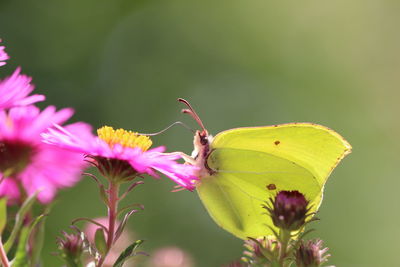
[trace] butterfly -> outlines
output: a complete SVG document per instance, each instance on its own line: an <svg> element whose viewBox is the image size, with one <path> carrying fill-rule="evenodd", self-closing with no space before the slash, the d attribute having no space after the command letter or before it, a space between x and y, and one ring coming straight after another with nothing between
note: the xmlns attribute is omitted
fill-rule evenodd
<svg viewBox="0 0 400 267"><path fill-rule="evenodd" d="M196 189L201 200L213 220L222 228L241 239L255 238L273 235L274 225L262 206L269 198L273 198L280 190L296 190L304 194L310 203L311 208L310 212L316 212L321 204L325 184L330 174L343 158L351 152L351 145L340 135L327 127L311 123L292 123L268 126L235 128L218 133L215 137L209 135L198 115L185 99L177 99L189 108L181 111L191 115L198 123L202 129L196 132L194 138L194 152L191 158L190 163L199 167L198 178Z"/></svg>

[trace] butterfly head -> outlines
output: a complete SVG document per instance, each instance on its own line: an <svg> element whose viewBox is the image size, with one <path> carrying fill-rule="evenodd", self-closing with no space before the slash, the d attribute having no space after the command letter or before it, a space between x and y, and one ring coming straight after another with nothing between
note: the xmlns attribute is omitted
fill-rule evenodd
<svg viewBox="0 0 400 267"><path fill-rule="evenodd" d="M200 172L199 177L209 176L213 172L207 165L207 158L211 152L210 147L213 137L208 132L205 128L200 118L192 107L189 102L179 97L178 101L184 103L187 107L187 109L182 109L182 113L188 114L197 122L201 129L196 131L194 138L193 145L194 143L194 149L191 156L194 160L194 164L200 168Z"/></svg>
<svg viewBox="0 0 400 267"><path fill-rule="evenodd" d="M210 146L211 143L213 138L206 130L201 130L203 131L196 131L194 138L193 145L194 143L194 149L191 156L194 160L194 164L199 167L200 170L198 176L201 178L206 176L210 176L210 175L215 172L209 168L207 164L207 159L211 151Z"/></svg>
<svg viewBox="0 0 400 267"><path fill-rule="evenodd" d="M192 153L192 157L197 160L199 158L206 158L209 153L210 148L209 148L213 138L212 136L208 134L207 130L203 130L201 131L196 131L193 142L194 147L194 151Z"/></svg>

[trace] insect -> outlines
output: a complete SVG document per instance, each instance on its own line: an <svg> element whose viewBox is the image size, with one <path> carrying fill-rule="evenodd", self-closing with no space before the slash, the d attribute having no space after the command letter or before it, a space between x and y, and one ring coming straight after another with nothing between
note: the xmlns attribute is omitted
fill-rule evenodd
<svg viewBox="0 0 400 267"><path fill-rule="evenodd" d="M202 130L196 132L194 138L194 152L188 161L200 169L198 174L199 180L196 185L196 189L201 200L210 215L217 224L225 230L242 239L255 238L272 235L273 223L262 207L266 200L275 196L280 190L297 190L304 194L311 204L311 212L316 212L322 200L324 186L329 176L333 170L344 157L351 152L351 146L344 138L334 131L326 127L310 123L293 123L269 126L235 128L218 133L215 137L209 135L198 115L185 99L177 99L188 107L181 111L192 116L200 126Z"/></svg>

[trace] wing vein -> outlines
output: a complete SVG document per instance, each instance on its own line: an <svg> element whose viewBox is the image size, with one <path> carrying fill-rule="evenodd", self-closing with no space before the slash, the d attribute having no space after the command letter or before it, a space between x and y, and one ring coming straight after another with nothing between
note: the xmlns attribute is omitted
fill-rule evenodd
<svg viewBox="0 0 400 267"><path fill-rule="evenodd" d="M242 228L243 226L240 220L240 216L238 211L235 206L230 200L229 196L228 195L225 191L219 184L218 181L216 184L221 192L224 194L224 197L229 204L231 208L234 212L237 222L240 226Z"/></svg>

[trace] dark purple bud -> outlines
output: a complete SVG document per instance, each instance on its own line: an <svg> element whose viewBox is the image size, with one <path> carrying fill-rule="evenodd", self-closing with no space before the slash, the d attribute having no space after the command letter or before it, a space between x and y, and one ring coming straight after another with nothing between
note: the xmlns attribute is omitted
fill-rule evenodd
<svg viewBox="0 0 400 267"><path fill-rule="evenodd" d="M327 261L327 259L330 255L326 253L329 248L322 248L322 240L318 240L301 241L300 245L295 252L296 265L299 267L318 267L322 264Z"/></svg>
<svg viewBox="0 0 400 267"><path fill-rule="evenodd" d="M269 212L273 222L275 226L281 229L291 231L295 231L300 229L305 223L307 217L308 207L308 202L305 198L303 194L297 191L281 191L276 195L275 199L271 199L271 206L264 206Z"/></svg>

